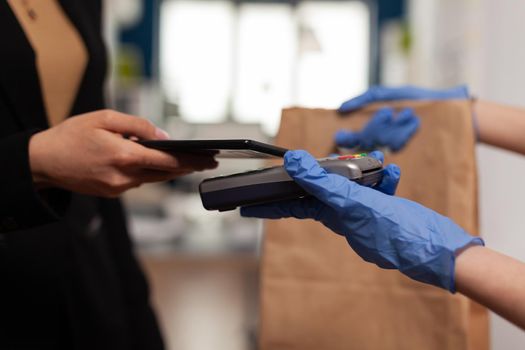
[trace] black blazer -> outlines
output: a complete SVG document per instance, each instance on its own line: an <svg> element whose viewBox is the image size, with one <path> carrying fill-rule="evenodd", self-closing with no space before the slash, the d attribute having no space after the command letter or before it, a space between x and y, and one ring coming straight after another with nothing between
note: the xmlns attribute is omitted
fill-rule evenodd
<svg viewBox="0 0 525 350"><path fill-rule="evenodd" d="M0 349L161 349L163 345L153 313L148 302L148 291L145 279L133 254L120 201L76 195L57 189L38 193L33 186L28 159L28 143L32 134L48 127L33 51L22 29L6 1L0 1ZM89 62L70 116L104 108L103 86L106 69L105 51L101 36L101 0L60 0L61 5L77 28L88 50Z"/></svg>

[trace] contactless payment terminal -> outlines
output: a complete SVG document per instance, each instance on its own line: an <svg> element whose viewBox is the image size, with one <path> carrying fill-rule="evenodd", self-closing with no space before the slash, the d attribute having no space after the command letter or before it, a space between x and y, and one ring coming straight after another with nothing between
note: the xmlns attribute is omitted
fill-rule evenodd
<svg viewBox="0 0 525 350"><path fill-rule="evenodd" d="M231 175L207 179L200 183L199 189L203 205L206 209L223 211L232 210L238 207L267 203L304 197L308 195L288 174L282 165ZM365 153L330 158L320 159L319 163L327 172L340 175L365 186L373 186L381 181L383 165L380 161L369 156Z"/></svg>

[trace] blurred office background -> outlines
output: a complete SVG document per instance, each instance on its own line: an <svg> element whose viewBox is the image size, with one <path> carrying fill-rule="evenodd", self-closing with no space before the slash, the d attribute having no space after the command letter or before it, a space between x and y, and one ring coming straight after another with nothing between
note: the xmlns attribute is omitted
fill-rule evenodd
<svg viewBox="0 0 525 350"><path fill-rule="evenodd" d="M525 49L516 40L525 32L522 22L525 4L508 0L280 0L106 0L105 29L112 65L108 96L112 106L126 112L146 117L167 129L174 138L251 138L269 142L277 131L281 108L294 105L335 108L344 100L357 94L374 84L398 85L409 84L438 88L467 83L475 96L524 107ZM261 221L240 219L238 212L218 213L204 211L197 193L198 183L205 177L253 169L264 165L258 160L223 161L218 170L190 176L169 184L145 186L126 195L132 233L152 286L154 299L169 349L255 349L257 336L259 243L261 239ZM481 203L480 210L482 232L489 246L525 261L525 228L521 221L521 200L525 195L520 175L525 173L525 162L521 157L486 146L478 146ZM492 349L520 349L525 342L525 334L499 317L491 315Z"/></svg>

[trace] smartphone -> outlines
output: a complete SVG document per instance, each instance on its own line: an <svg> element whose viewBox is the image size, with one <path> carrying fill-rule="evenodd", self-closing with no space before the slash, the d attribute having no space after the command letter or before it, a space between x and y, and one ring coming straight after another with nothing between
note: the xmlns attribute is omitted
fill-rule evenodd
<svg viewBox="0 0 525 350"><path fill-rule="evenodd" d="M172 153L179 153L203 155L211 155L217 158L283 158L288 149L249 139L219 139L217 140L156 140L136 141L140 144L146 147Z"/></svg>

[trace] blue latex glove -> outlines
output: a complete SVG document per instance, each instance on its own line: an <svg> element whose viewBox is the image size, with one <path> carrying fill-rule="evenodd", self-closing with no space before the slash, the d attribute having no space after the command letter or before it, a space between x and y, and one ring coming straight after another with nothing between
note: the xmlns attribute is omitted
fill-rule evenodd
<svg viewBox="0 0 525 350"><path fill-rule="evenodd" d="M244 216L273 219L293 217L300 219L313 219L321 222L327 227L346 238L351 247L365 260L387 269L397 269L411 278L455 292L454 272L456 251L473 244L482 245L483 241L479 238L471 236L449 219L412 201L386 194L374 189L362 186L336 174L328 174L311 155L304 151L288 151L285 156L285 167L290 176L312 196L303 199L242 208L240 213ZM391 187L399 178L399 171L393 171L383 180ZM392 171L395 167L386 167Z"/></svg>
<svg viewBox="0 0 525 350"><path fill-rule="evenodd" d="M342 147L351 148L358 147L364 150L368 150L380 147L387 147L393 151L397 151L401 150L416 132L420 125L420 121L411 108L403 109L396 117L393 108L382 108L377 112L360 132L356 132L345 130L339 130L335 136L336 144Z"/></svg>
<svg viewBox="0 0 525 350"><path fill-rule="evenodd" d="M345 102L340 106L339 111L341 113L346 113L354 111L374 102L380 102L404 100L436 100L459 99L469 99L469 94L467 86L459 86L448 89L441 90L437 90L422 88L411 86L406 86L394 88L378 86L372 87L364 93Z"/></svg>
<svg viewBox="0 0 525 350"><path fill-rule="evenodd" d="M350 148L358 147L366 150L378 147L387 147L394 151L398 151L402 149L415 133L420 125L419 119L410 109L404 110L395 118L393 109L384 109L377 112L361 132L357 132L341 130L335 136L336 142L339 146ZM346 113L354 111L374 102L380 102L404 100L434 100L457 99L466 99L470 97L466 86L460 86L445 90L434 90L408 86L392 88L377 86L371 88L364 93L343 103L339 109L339 113Z"/></svg>

